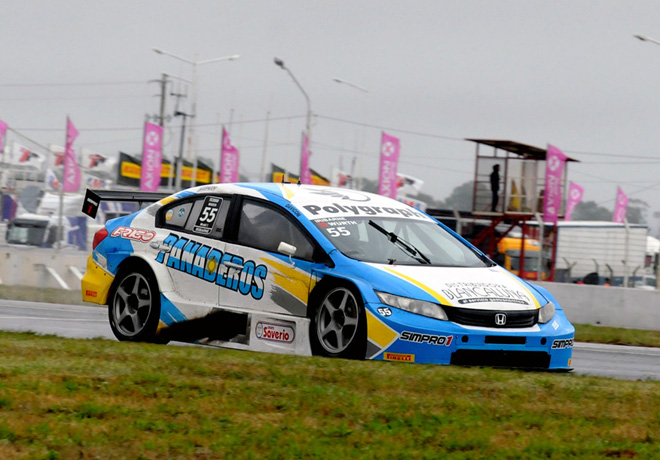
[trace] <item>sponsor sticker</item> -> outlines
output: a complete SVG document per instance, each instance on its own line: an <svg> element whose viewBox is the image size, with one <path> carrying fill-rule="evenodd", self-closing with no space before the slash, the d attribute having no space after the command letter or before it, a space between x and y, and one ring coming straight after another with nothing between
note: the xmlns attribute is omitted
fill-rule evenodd
<svg viewBox="0 0 660 460"><path fill-rule="evenodd" d="M222 198L211 196L205 198L204 204L195 224L192 229L194 233L206 234L210 234L218 214L219 209L222 202Z"/></svg>
<svg viewBox="0 0 660 460"><path fill-rule="evenodd" d="M377 310L378 313L382 316L388 317L392 315L392 311L390 308L386 307L379 307Z"/></svg>
<svg viewBox="0 0 660 460"><path fill-rule="evenodd" d="M86 293L85 293L87 297L92 297L96 298L98 295L97 291L94 291L86 290Z"/></svg>
<svg viewBox="0 0 660 460"><path fill-rule="evenodd" d="M384 355L384 360L390 361L407 362L414 362L415 360L415 355L413 354L407 354L395 353L385 352Z"/></svg>
<svg viewBox="0 0 660 460"><path fill-rule="evenodd" d="M407 331L403 331L400 335L399 339L405 341L417 343L426 343L435 345L440 346L450 346L453 340L453 336L442 336L429 334L425 334Z"/></svg>
<svg viewBox="0 0 660 460"><path fill-rule="evenodd" d="M217 285L225 289L231 290L258 300L263 297L265 280L268 273L267 267L257 261L247 260L240 256L216 249L201 242L171 233L163 242L163 246L169 248L165 250L160 250L155 260L166 267L176 270ZM231 268L228 264L243 267L240 269Z"/></svg>
<svg viewBox="0 0 660 460"><path fill-rule="evenodd" d="M135 241L144 242L148 242L152 240L155 236L155 232L147 230L136 228L119 226L111 233L111 237L118 237Z"/></svg>
<svg viewBox="0 0 660 460"><path fill-rule="evenodd" d="M286 325L262 322L257 322L255 333L258 339L286 343L293 343L295 336L295 331L293 327Z"/></svg>
<svg viewBox="0 0 660 460"><path fill-rule="evenodd" d="M502 284L481 282L456 282L454 283L448 283L441 291L447 300L461 304L470 304L488 302L496 302L511 303L523 305L531 305L530 298L524 290L520 289L516 289Z"/></svg>
<svg viewBox="0 0 660 460"><path fill-rule="evenodd" d="M558 339L553 341L552 345L552 349L562 349L573 348L574 339Z"/></svg>

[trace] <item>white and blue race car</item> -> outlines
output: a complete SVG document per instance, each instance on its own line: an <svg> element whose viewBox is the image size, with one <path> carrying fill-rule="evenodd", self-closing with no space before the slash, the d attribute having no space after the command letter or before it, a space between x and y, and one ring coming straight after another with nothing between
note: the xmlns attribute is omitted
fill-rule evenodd
<svg viewBox="0 0 660 460"><path fill-rule="evenodd" d="M118 340L155 342L186 341L237 349L296 354L423 363L499 366L569 370L575 331L548 290L527 283L491 261L475 247L426 214L397 201L377 195L353 190L291 184L209 184L166 196L124 192L89 191L84 211L92 211L100 200L133 201L160 199L136 213L111 220L96 234L82 285L83 300L108 306L110 326Z"/></svg>

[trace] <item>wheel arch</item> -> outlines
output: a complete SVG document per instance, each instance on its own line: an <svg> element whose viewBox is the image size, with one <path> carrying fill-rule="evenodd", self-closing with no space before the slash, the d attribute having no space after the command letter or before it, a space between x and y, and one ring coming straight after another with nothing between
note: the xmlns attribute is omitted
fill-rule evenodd
<svg viewBox="0 0 660 460"><path fill-rule="evenodd" d="M360 299L365 306L368 301L364 294L364 289L372 289L367 283L351 278L327 274L318 282L316 284L310 293L308 300L307 316L311 318L314 310L313 306L321 299L321 297L333 287L340 285L353 287L360 296Z"/></svg>
<svg viewBox="0 0 660 460"><path fill-rule="evenodd" d="M108 293L106 304L109 305L119 282L120 282L126 272L132 270L140 270L153 277L159 292L159 293L168 291L172 289L172 285L169 278L163 271L159 264L154 263L148 259L137 255L132 255L123 260L119 265L113 281Z"/></svg>

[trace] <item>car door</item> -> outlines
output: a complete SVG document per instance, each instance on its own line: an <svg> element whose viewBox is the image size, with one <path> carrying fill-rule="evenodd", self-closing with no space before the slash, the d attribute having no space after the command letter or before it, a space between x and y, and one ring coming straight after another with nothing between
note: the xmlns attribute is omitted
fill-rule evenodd
<svg viewBox="0 0 660 460"><path fill-rule="evenodd" d="M227 197L212 195L196 195L170 203L162 208L157 219L159 245L156 262L162 264L171 279L175 291L169 294L184 303L216 306L219 286L217 282L220 261L224 253L225 245L221 240L224 230L231 199Z"/></svg>
<svg viewBox="0 0 660 460"><path fill-rule="evenodd" d="M223 281L219 293L219 304L234 306L266 312L306 316L308 297L313 282L312 269L314 265L313 259L316 248L314 241L304 229L288 212L269 202L245 198L237 204L238 209L233 212L235 223L235 234L232 241L227 241L220 269Z"/></svg>

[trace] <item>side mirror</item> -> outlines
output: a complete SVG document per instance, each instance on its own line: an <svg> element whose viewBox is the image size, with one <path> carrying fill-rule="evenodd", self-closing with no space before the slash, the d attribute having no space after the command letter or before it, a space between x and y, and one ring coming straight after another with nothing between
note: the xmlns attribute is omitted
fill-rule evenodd
<svg viewBox="0 0 660 460"><path fill-rule="evenodd" d="M295 255L297 248L294 246L284 242L280 242L278 246L278 252L279 252L287 256L288 254L291 265L294 265L294 263L291 256Z"/></svg>

